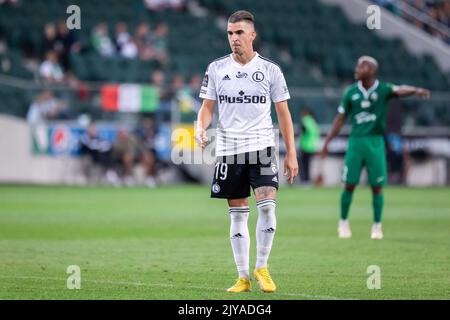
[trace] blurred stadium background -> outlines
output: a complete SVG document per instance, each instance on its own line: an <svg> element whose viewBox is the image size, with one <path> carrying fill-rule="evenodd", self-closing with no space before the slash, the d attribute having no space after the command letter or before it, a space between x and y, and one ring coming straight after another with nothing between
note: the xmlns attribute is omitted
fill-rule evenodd
<svg viewBox="0 0 450 320"><path fill-rule="evenodd" d="M449 299L449 267L448 234L450 219L448 188L450 181L450 0L304 0L300 1L246 0L0 0L0 298L5 299L217 299ZM357 57L368 54L380 61L380 80L426 87L433 91L430 101L411 98L391 101L387 130L389 173L391 187L386 192L385 239L379 243L369 239L370 193L366 188L356 195L350 216L354 234L351 241L337 241L336 232L341 167L350 127L330 144L330 156L323 162L313 155L311 166L312 181L331 188L282 188L277 200L279 230L270 263L280 291L266 296L255 290L245 296L231 297L223 290L236 275L227 237L229 224L225 202L209 199L208 184L211 178L209 165L177 165L170 159L174 143L186 153L199 152L190 136L172 142L172 133L181 128L191 135L199 104L198 90L208 62L229 52L225 29L228 15L239 8L254 12L259 34L256 50L281 64L292 95L289 105L293 116L297 140L302 133L301 112L309 107L320 127L320 143L329 129L345 86L353 82L353 70ZM367 265L380 265L382 272L382 290L367 290ZM81 268L83 290L68 290L66 268L75 264ZM381 30L369 30L366 26L368 5L381 6ZM68 6L77 4L81 10L81 30L67 30ZM256 227L253 214L249 228Z"/></svg>
<svg viewBox="0 0 450 320"><path fill-rule="evenodd" d="M300 112L305 107L312 109L324 137L334 116L344 87L352 82L355 61L360 55L369 54L378 59L381 65L379 77L385 81L423 86L432 90L432 100L423 101L415 98L391 101L386 138L388 142L391 183L414 185L448 185L450 181L450 64L449 0L396 1L380 0L370 2L363 0L335 1L331 0L286 1L279 3L267 0L256 1L192 0L112 0L96 2L80 0L1 0L0 5L0 129L0 182L23 183L145 185L151 186L191 181L209 182L209 174L198 166L174 165L171 161L171 134L175 128L183 128L191 132L199 105L198 92L203 73L210 61L229 52L225 31L227 15L240 8L251 10L256 15L259 37L256 48L261 54L281 63L293 98L289 103L298 137L301 131ZM324 185L339 185L340 169L349 129L345 128L342 135L330 147L332 155L324 164L313 158L311 170L313 178L322 172ZM382 6L382 30L370 30L366 27L367 7L373 3ZM73 3L81 8L81 30L67 30L66 21L70 15L65 10ZM195 150L193 141L183 141L183 148Z"/></svg>

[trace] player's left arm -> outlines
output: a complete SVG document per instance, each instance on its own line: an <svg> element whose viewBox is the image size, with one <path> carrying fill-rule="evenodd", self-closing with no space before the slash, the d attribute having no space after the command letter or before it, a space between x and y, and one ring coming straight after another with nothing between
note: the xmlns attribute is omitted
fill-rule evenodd
<svg viewBox="0 0 450 320"><path fill-rule="evenodd" d="M298 174L298 165L296 153L293 125L291 115L288 106L287 100L284 101L276 102L275 107L278 119L279 127L284 141L286 146L287 154L286 158L284 162L284 173L288 178L289 182L292 184L294 179Z"/></svg>
<svg viewBox="0 0 450 320"><path fill-rule="evenodd" d="M431 94L429 90L424 88L406 85L393 85L392 90L393 95L400 97L404 97L414 95L416 95L424 99L426 99L430 98Z"/></svg>

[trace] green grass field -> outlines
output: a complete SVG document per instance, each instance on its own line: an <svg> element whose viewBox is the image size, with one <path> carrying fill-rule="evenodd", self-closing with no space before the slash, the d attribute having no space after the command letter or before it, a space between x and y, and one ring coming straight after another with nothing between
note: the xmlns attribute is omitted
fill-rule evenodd
<svg viewBox="0 0 450 320"><path fill-rule="evenodd" d="M237 277L228 236L229 218L225 201L210 199L208 187L192 186L167 187L156 189L141 189L0 186L0 299L450 299L450 189L387 188L385 193L384 240L376 241L369 239L371 220L370 191L366 188L357 189L350 215L353 239L339 241L336 234L339 188L323 189L285 188L280 189L277 205L278 228L269 263L272 275L280 290L273 294L262 294L255 284L252 293L230 294L223 290L232 284ZM69 265L78 265L81 269L81 290L69 290L66 286L66 270ZM381 290L367 290L368 265L378 265L381 269ZM254 230L257 216L254 201L251 201L251 267L255 260Z"/></svg>

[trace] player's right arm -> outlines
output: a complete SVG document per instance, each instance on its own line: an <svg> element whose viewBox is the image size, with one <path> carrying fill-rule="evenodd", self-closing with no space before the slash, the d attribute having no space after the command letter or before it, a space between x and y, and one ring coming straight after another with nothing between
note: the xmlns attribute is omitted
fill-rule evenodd
<svg viewBox="0 0 450 320"><path fill-rule="evenodd" d="M204 99L201 107L198 113L195 129L195 139L199 146L203 149L207 140L206 135L206 130L210 124L212 120L215 102L216 100Z"/></svg>
<svg viewBox="0 0 450 320"><path fill-rule="evenodd" d="M342 98L341 103L338 108L338 114L335 118L333 122L332 127L325 139L325 141L320 154L322 158L326 157L328 153L328 146L332 139L338 135L341 129L345 123L346 117L350 109L349 87L345 92Z"/></svg>
<svg viewBox="0 0 450 320"><path fill-rule="evenodd" d="M338 135L345 122L346 116L345 118L345 113L339 113L335 118L333 122L332 127L325 140L321 153L321 157L324 158L327 156L328 152L328 146L332 139Z"/></svg>

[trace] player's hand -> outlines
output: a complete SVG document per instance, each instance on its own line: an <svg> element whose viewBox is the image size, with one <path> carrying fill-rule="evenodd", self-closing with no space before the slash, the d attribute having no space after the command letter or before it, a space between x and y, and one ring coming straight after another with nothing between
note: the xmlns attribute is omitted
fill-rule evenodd
<svg viewBox="0 0 450 320"><path fill-rule="evenodd" d="M424 99L429 99L431 95L431 94L430 90L422 88L417 88L416 90L416 94L420 97Z"/></svg>
<svg viewBox="0 0 450 320"><path fill-rule="evenodd" d="M205 145L208 139L207 140L206 131L202 128L196 128L195 133L195 137L194 135L195 140L199 146L200 147L203 149L205 148Z"/></svg>
<svg viewBox="0 0 450 320"><path fill-rule="evenodd" d="M325 159L327 157L328 153L328 145L326 144L324 144L322 149L320 153L320 157L321 159Z"/></svg>
<svg viewBox="0 0 450 320"><path fill-rule="evenodd" d="M288 154L284 162L284 175L287 176L289 183L292 184L294 180L294 179L298 174L298 169L299 171L297 159L295 152L290 154Z"/></svg>

